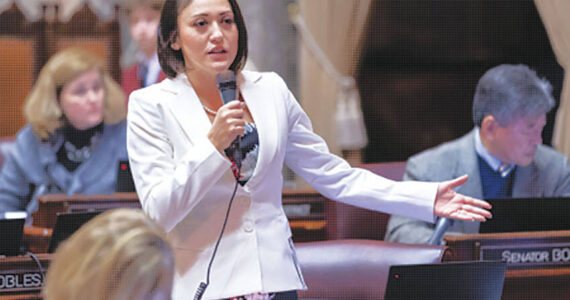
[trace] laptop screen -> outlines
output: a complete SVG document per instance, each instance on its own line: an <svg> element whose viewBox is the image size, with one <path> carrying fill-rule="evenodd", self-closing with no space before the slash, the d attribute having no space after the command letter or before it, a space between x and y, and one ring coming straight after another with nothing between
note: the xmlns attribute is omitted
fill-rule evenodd
<svg viewBox="0 0 570 300"><path fill-rule="evenodd" d="M435 264L409 265L395 265L391 266L384 300L422 299L427 300L463 299L461 300L478 299L492 300L501 298L507 264L500 262L478 261L474 262L458 262Z"/></svg>
<svg viewBox="0 0 570 300"><path fill-rule="evenodd" d="M481 233L516 232L533 231L570 230L570 218L568 214L570 210L570 198L560 197L555 198L515 198L493 199L485 199L494 206L491 210L493 218L481 223L479 231Z"/></svg>
<svg viewBox="0 0 570 300"><path fill-rule="evenodd" d="M19 255L22 241L25 218L18 218L14 219L0 219L0 255L8 256L12 256Z"/></svg>
<svg viewBox="0 0 570 300"><path fill-rule="evenodd" d="M84 224L100 213L101 212L76 212L72 213L57 213L56 223L53 230L48 250L48 253L53 253L61 242L62 242L68 238Z"/></svg>

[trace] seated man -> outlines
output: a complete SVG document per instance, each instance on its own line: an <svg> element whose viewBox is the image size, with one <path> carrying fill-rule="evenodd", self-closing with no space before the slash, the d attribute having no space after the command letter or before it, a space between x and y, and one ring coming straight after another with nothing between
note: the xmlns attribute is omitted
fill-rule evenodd
<svg viewBox="0 0 570 300"><path fill-rule="evenodd" d="M535 197L570 196L570 170L567 157L542 144L541 132L546 122L546 114L554 105L550 84L545 80L539 79L534 71L523 65L501 65L487 71L479 81L475 93L473 105L473 120L476 127L465 136L415 155L408 160L404 180L442 181L468 174L470 179L456 190L460 193L477 198ZM385 241L408 243L426 243L433 232L435 225L398 216L392 216L389 221ZM455 221L447 232L451 234L478 233L479 222Z"/></svg>

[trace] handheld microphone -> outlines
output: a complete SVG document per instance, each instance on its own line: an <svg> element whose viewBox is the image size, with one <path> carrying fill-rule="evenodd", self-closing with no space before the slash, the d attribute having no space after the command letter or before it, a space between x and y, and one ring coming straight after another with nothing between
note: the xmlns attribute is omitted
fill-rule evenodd
<svg viewBox="0 0 570 300"><path fill-rule="evenodd" d="M226 104L231 101L237 100L237 86L235 73L231 70L225 70L217 75L217 86L219 90L223 103Z"/></svg>
<svg viewBox="0 0 570 300"><path fill-rule="evenodd" d="M443 218L439 218L435 226L434 232L430 238L427 243L433 245L441 245L442 243L442 239L445 233L449 228L449 227L453 225L454 221L453 219L445 218L441 217Z"/></svg>
<svg viewBox="0 0 570 300"><path fill-rule="evenodd" d="M219 90L223 103L226 104L234 100L238 99L238 93L235 73L231 70L226 70L217 75L217 86ZM241 167L242 155L240 148L240 137L238 136L232 143L229 148L238 169Z"/></svg>
<svg viewBox="0 0 570 300"><path fill-rule="evenodd" d="M194 300L201 300L205 291L207 287L207 284L203 282L200 283L195 295Z"/></svg>

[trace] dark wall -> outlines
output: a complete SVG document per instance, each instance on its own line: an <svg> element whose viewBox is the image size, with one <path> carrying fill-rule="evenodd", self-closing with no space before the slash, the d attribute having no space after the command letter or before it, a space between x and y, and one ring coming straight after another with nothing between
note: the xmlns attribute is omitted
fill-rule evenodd
<svg viewBox="0 0 570 300"><path fill-rule="evenodd" d="M471 109L473 93L479 77L488 69L501 63L526 64L536 70L539 76L547 78L554 85L554 95L558 102L564 72L557 63L541 20L532 1L490 1L472 0L468 1L382 0L373 3L357 79L362 98L362 106L369 138L369 145L364 151L364 162L374 162L406 160L410 155L460 136L472 129ZM546 144L550 145L555 108L548 116L548 123L542 136Z"/></svg>

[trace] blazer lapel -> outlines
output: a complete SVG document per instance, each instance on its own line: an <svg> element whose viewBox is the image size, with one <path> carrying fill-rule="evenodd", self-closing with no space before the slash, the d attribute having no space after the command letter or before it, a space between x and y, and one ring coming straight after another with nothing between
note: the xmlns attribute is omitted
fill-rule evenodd
<svg viewBox="0 0 570 300"><path fill-rule="evenodd" d="M68 187L73 175L62 165L57 163L56 153L63 143L63 139L59 136L57 141L41 144L40 145L38 150L40 154L39 158L46 177L42 178L36 178L37 184L44 184L51 189L54 184L60 192L65 192L64 187Z"/></svg>
<svg viewBox="0 0 570 300"><path fill-rule="evenodd" d="M252 177L246 186L255 186L263 176L259 173L267 168L275 154L277 147L278 139L277 116L273 99L268 99L273 95L259 85L259 81L263 75L258 73L248 72L242 72L238 78L238 82L241 93L246 103L258 130L259 144L259 154L257 163Z"/></svg>
<svg viewBox="0 0 570 300"><path fill-rule="evenodd" d="M202 143L207 138L206 136L211 127L211 123L202 107L197 95L184 74L180 74L168 85L163 88L174 94L172 101L163 101L164 105L168 108L179 124L181 128L187 136L192 144Z"/></svg>
<svg viewBox="0 0 570 300"><path fill-rule="evenodd" d="M459 155L457 171L456 176L461 176L466 174L470 177L467 182L458 188L458 192L466 194L479 199L483 198L482 187L476 151L475 152L474 139L475 129L471 133L466 136L463 145L459 148L463 149Z"/></svg>
<svg viewBox="0 0 570 300"><path fill-rule="evenodd" d="M533 161L530 165L524 167L518 166L516 167L514 176L515 176L514 180L512 197L516 198L525 197L538 197L544 195L543 189L543 185L539 183L537 169Z"/></svg>

